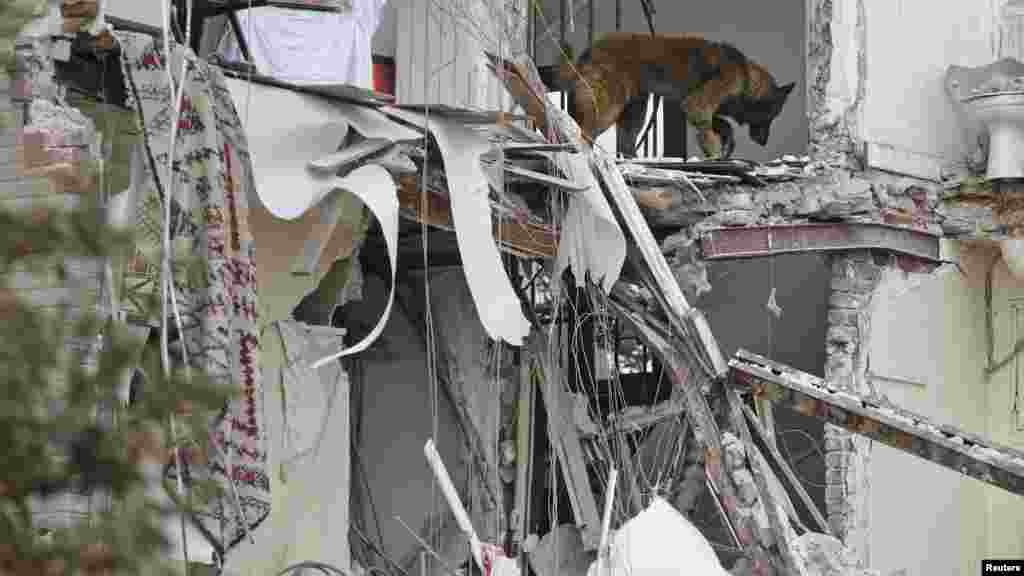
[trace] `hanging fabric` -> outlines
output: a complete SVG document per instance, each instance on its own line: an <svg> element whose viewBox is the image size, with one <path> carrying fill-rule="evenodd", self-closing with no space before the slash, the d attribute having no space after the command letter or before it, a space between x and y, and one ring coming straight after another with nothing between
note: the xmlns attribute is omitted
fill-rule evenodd
<svg viewBox="0 0 1024 576"><path fill-rule="evenodd" d="M343 346L341 330L318 326L312 326L290 319L273 322L263 330L261 354L266 411L265 428L268 438L274 514L254 532L255 545L245 540L231 554L224 567L229 574L277 574L287 566L303 560L313 559L345 569L349 568L349 491L350 467L349 380L341 362L331 362L318 369L311 369L311 363Z"/></svg>
<svg viewBox="0 0 1024 576"><path fill-rule="evenodd" d="M260 73L282 80L296 83L319 82L351 84L366 89L373 89L371 40L381 20L386 0L353 0L351 10L335 12L294 9L264 6L238 12L239 24L254 65ZM235 62L244 60L234 34L229 33L225 36L221 51L226 60Z"/></svg>
<svg viewBox="0 0 1024 576"><path fill-rule="evenodd" d="M248 193L254 186L246 140L222 74L183 46L172 43L170 70L179 75L182 58L188 59L173 170L174 186L169 186L165 173L173 112L172 93L165 67L168 63L160 43L149 36L129 33L118 33L129 106L136 110L144 133L135 212L136 250L125 272L124 302L133 304L131 312L159 323L159 268L162 208L166 190L171 189L171 234L173 250L173 285L181 309L183 337L194 369L202 370L216 383L237 390L237 395L210 421L211 435L219 449L207 463L188 462L183 472L188 483L206 477L220 483L224 495L196 514L193 520L221 559L270 513L270 495L259 375L255 251L248 223ZM178 477L173 462L163 472L170 478Z"/></svg>
<svg viewBox="0 0 1024 576"><path fill-rule="evenodd" d="M343 346L341 335L337 335L333 338L320 338L320 333L308 333L317 328L305 327L295 321L280 321L275 323L283 343L285 362L282 368L283 419L281 464L284 469L293 468L303 457L316 452L322 440L327 418L333 403L332 389L336 388L338 381L344 373L338 363L333 363L319 370L315 370L310 367L319 358L308 352L315 347L313 342L317 342L329 351ZM321 377L320 372L333 372L328 376Z"/></svg>

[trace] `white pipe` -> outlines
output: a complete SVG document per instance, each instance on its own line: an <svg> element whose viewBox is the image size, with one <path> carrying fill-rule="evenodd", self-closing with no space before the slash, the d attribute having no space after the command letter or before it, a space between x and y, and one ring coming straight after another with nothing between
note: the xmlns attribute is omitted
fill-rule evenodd
<svg viewBox="0 0 1024 576"><path fill-rule="evenodd" d="M439 454L436 449L432 439L428 439L424 447L424 453L434 473L436 479L450 507L461 530L466 534L470 541L471 551L478 566L482 571L484 570L481 546L468 514L461 501Z"/></svg>
<svg viewBox="0 0 1024 576"><path fill-rule="evenodd" d="M608 554L608 540L610 529L611 513L612 513L617 483L618 471L616 468L612 468L610 472L608 484L606 489L605 500L599 544L597 562L597 572L596 576L603 576L602 570L605 556Z"/></svg>

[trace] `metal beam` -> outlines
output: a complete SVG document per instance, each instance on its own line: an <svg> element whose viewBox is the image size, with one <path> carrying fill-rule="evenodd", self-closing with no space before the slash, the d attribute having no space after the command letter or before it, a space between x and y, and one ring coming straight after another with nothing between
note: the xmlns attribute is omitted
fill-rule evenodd
<svg viewBox="0 0 1024 576"><path fill-rule="evenodd" d="M675 418L686 412L686 407L682 400L672 399L650 406L631 406L619 412L609 415L608 419L609 429L614 432L631 432L643 430L664 421Z"/></svg>
<svg viewBox="0 0 1024 576"><path fill-rule="evenodd" d="M1024 452L994 444L983 438L950 426L932 424L926 417L892 406L883 406L877 401L838 389L822 379L740 349L729 363L733 384L748 389L757 397L765 398L799 412L880 442L1019 495L1024 495Z"/></svg>
<svg viewBox="0 0 1024 576"><path fill-rule="evenodd" d="M918 229L875 223L807 223L781 225L720 228L710 230L702 234L700 239L703 256L707 260L764 256L787 253L881 249L936 262L940 262L940 237Z"/></svg>
<svg viewBox="0 0 1024 576"><path fill-rule="evenodd" d="M572 415L572 402L564 382L564 372L554 365L549 351L548 342L543 333L534 331L535 339L530 349L534 366L539 369L541 395L547 416L549 438L561 469L576 522L582 533L585 550L597 550L599 543L601 526L599 510L590 485L583 448Z"/></svg>

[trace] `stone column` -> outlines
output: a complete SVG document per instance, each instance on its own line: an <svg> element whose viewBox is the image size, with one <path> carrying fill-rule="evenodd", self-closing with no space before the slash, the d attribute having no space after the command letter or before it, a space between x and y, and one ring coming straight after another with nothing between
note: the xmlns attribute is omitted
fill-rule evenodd
<svg viewBox="0 0 1024 576"><path fill-rule="evenodd" d="M842 253L832 259L831 295L829 301L825 378L843 390L865 395L869 393L866 378L866 356L871 298L880 280L881 268L875 264L869 251ZM870 564L868 545L869 540L870 484L868 474L870 454L870 441L838 427L825 425L826 507L827 519L834 534L854 552L862 567Z"/></svg>
<svg viewBox="0 0 1024 576"><path fill-rule="evenodd" d="M67 103L66 90L57 80L54 65L54 42L49 33L66 28L70 19L81 25L81 18L61 19L59 2L51 2L49 15L28 24L20 33L15 44L15 66L13 78L0 81L0 113L5 114L9 123L0 127L0 201L6 209L23 212L46 208L68 211L76 210L84 196L98 194L97 180L92 169L100 151L95 123ZM105 260L84 256L65 256L66 276L38 274L20 267L11 271L10 286L28 303L42 310L53 312L68 305L68 328L86 313L107 314L111 287L105 282ZM30 506L37 526L50 529L68 528L93 514L110 508L110 495L105 489L88 492L67 491L46 501L33 501ZM58 353L62 362L69 361L73 352L85 352L82 368L94 370L103 345L103 334L79 338L71 330ZM102 428L113 424L113 403L113 399L97 406L95 423ZM63 374L57 374L52 384L56 387L63 386ZM55 412L64 409L61 402L49 406Z"/></svg>

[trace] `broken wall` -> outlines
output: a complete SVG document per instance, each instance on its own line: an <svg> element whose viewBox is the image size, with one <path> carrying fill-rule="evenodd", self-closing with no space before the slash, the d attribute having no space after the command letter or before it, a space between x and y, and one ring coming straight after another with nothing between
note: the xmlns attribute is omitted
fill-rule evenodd
<svg viewBox="0 0 1024 576"><path fill-rule="evenodd" d="M973 151L965 131L968 127L946 92L945 75L947 67L954 65L974 67L989 64L999 56L1000 40L999 8L1006 0L990 0L973 2L921 0L856 0L860 20L858 26L865 37L860 74L865 85L863 101L863 138L869 143L868 160L873 166L935 179L943 162L959 160ZM908 36L910 29L920 30L910 40Z"/></svg>
<svg viewBox="0 0 1024 576"><path fill-rule="evenodd" d="M987 435L989 415L997 408L984 375L986 352L984 288L989 259L987 254L966 250L961 253L962 274L953 267L944 268L932 275L908 274L893 268L884 269L873 297L868 347L867 388L871 391L908 410L980 435ZM870 479L869 508L869 559L872 567L886 574L905 568L908 574L976 574L983 558L1015 556L1010 550L991 551L994 535L989 529L988 495L1002 490L878 443L872 443L867 468ZM1021 516L1010 514L1018 524Z"/></svg>

